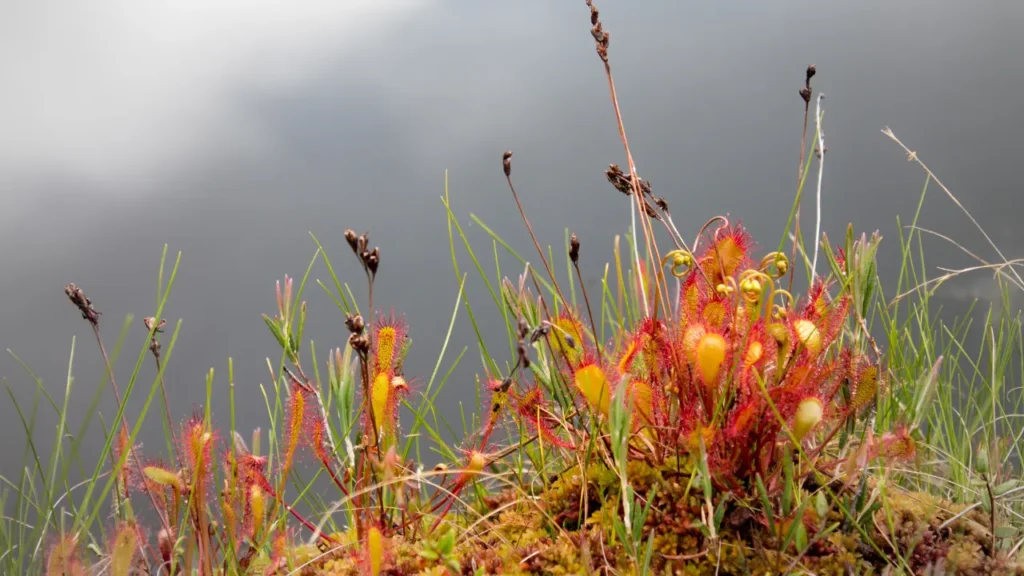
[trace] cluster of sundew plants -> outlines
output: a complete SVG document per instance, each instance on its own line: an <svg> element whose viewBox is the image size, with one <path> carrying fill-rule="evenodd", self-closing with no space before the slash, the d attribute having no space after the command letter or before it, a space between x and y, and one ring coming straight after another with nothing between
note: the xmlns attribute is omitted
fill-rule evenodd
<svg viewBox="0 0 1024 576"><path fill-rule="evenodd" d="M913 391L910 425L901 425L898 410L873 419L885 382L883 360L865 325L878 239L851 240L835 252L824 242L830 274L821 278L810 265L810 287L801 297L791 294L798 243L789 258L780 249L759 257L746 230L722 217L713 218L688 245L676 229L667 205L635 171L618 108L608 58L608 36L589 1L597 52L605 66L630 171L611 165L607 180L629 198L633 218L639 215L642 232L631 239L626 274L616 245L617 294L613 296L606 273L596 319L580 273L580 240L567 240L567 258L580 281L585 306L577 307L571 271L568 301L539 243L533 239L547 277L529 266L516 285L505 278L495 300L508 323L514 360L504 372L493 357L485 357L487 403L459 453L443 443L425 416L434 409L430 379L412 430L427 430L448 462L427 473L409 454L416 438L401 439L399 411L411 391L402 366L410 342L402 319L374 311L373 289L381 259L366 235L347 230L344 236L367 276L369 322L360 313L350 290L343 289L322 246L317 245L338 290L325 289L345 313L349 344L328 354L326 386L313 356L313 373L304 370L301 352L307 305L288 276L277 288L277 315L264 319L282 350L281 376L273 379L286 394L271 407L270 449L263 455L259 429L245 443L232 421L228 437L217 432L208 408L175 427L169 414L168 461L151 460L133 444L146 409L132 429L123 411L138 371L138 365L122 400L100 340L119 410L104 453L113 463L108 474L95 473L71 528L52 525L45 574L132 573L169 574L486 572L496 558L508 569L547 569L535 534L531 553L505 542L504 553L485 550L499 545L485 536L505 519L498 512L524 508L541 518L542 533L565 535L567 525L588 532L574 541L581 556L595 537L604 553L586 567L612 570L620 553L642 572L671 560L685 563L709 556L722 563L724 518L744 509L779 553L764 558L775 571L793 571L811 550L850 552L829 538L839 529L851 532L888 564L910 572L921 542L895 541L894 503L868 488L872 463L894 464L914 458L924 395ZM683 517L672 518L651 506L659 484L649 482L651 472L676 474L694 489L699 504ZM700 535L693 557L652 554L658 530L649 520L657 515L669 527L691 529ZM338 502L303 513L313 482L299 478L298 461L311 458L337 490ZM109 492L115 525L95 566L82 560L85 542ZM149 394L163 390L163 353L159 337L166 323L158 319L170 289L167 283L154 316L144 321L158 376ZM966 559L997 554L993 479L986 455L975 466L985 480L993 546ZM150 504L159 519L155 546L132 509L133 499ZM67 294L98 334L99 314L80 289L69 284ZM556 496L572 476L583 493L552 518ZM606 520L589 526L598 511L585 492L592 486L616 496L599 510ZM801 151L801 179L793 215L799 240L799 198L812 156ZM512 185L510 151L503 156L504 174L532 238L533 232ZM945 554L935 531L919 535L936 559ZM880 506L892 540L871 538ZM654 227L660 223L671 244L663 256L658 249ZM799 95L810 104L813 66ZM943 521L943 528L968 515L969 508ZM504 490L505 496L483 496L482 488ZM301 530L314 546L296 544ZM43 540L51 523L43 521L39 538ZM565 543L548 537L552 549Z"/></svg>

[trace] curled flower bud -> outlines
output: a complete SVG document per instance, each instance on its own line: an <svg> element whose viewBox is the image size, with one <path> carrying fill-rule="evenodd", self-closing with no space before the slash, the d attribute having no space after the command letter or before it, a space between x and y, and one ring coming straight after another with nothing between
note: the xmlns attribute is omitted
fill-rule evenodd
<svg viewBox="0 0 1024 576"><path fill-rule="evenodd" d="M774 252L765 256L761 261L758 269L770 277L776 279L783 277L787 273L789 262L787 257L781 252Z"/></svg>
<svg viewBox="0 0 1024 576"><path fill-rule="evenodd" d="M662 262L663 267L667 262L671 261L672 265L671 273L678 278L683 277L694 264L694 259L691 253L685 250L680 249L669 252L663 259Z"/></svg>
<svg viewBox="0 0 1024 576"><path fill-rule="evenodd" d="M785 255L780 254L780 255L776 257L775 264L777 270L780 276L784 276L788 272L788 268L789 262Z"/></svg>
<svg viewBox="0 0 1024 576"><path fill-rule="evenodd" d="M755 300L760 296L762 288L761 280L751 277L743 280L740 285L741 290L747 298Z"/></svg>

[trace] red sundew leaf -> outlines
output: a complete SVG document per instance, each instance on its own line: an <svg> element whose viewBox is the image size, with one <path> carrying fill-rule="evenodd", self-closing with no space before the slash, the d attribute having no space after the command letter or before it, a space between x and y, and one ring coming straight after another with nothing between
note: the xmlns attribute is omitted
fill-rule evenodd
<svg viewBox="0 0 1024 576"><path fill-rule="evenodd" d="M373 341L374 377L381 372L388 373L389 378L394 376L394 372L407 338L408 327L403 317L396 317L393 308L389 316L379 313L374 327Z"/></svg>
<svg viewBox="0 0 1024 576"><path fill-rule="evenodd" d="M762 403L756 397L735 408L730 416L729 435L734 438L739 439L748 437L750 433L754 428L757 423L757 419Z"/></svg>
<svg viewBox="0 0 1024 576"><path fill-rule="evenodd" d="M636 330L627 337L624 351L619 356L616 367L620 376L630 376L640 379L651 379L662 368L663 349L666 343L666 328L662 320L651 318L645 318Z"/></svg>
<svg viewBox="0 0 1024 576"><path fill-rule="evenodd" d="M808 320L814 324L821 337L820 349L825 350L836 340L849 313L849 297L844 294L833 300L828 293L829 284L817 278L812 285L807 294L801 301L794 321L798 319Z"/></svg>
<svg viewBox="0 0 1024 576"><path fill-rule="evenodd" d="M60 536L51 546L46 560L46 576L86 576L87 571L80 558L81 556L77 540L74 536Z"/></svg>
<svg viewBox="0 0 1024 576"><path fill-rule="evenodd" d="M913 458L916 453L916 444L907 429L902 426L893 431L883 434L872 452L874 456L880 456L887 459L898 460L909 460Z"/></svg>
<svg viewBox="0 0 1024 576"><path fill-rule="evenodd" d="M557 360L567 360L570 368L574 367L580 359L586 346L583 326L574 312L563 310L553 322L548 334L548 342Z"/></svg>
<svg viewBox="0 0 1024 576"><path fill-rule="evenodd" d="M701 308L700 315L700 319L708 326L713 329L719 330L730 324L732 320L732 307L731 302L716 294L705 302Z"/></svg>
<svg viewBox="0 0 1024 576"><path fill-rule="evenodd" d="M184 464L187 474L198 482L209 481L212 477L212 469L213 463L212 452L218 438L216 430L206 423L203 414L197 410L183 425L178 440L180 447L179 453L183 455Z"/></svg>
<svg viewBox="0 0 1024 576"><path fill-rule="evenodd" d="M548 443L563 448L572 448L572 444L561 438L555 432L554 427L559 422L552 417L544 402L543 391L536 385L520 397L511 396L516 410L520 417Z"/></svg>
<svg viewBox="0 0 1024 576"><path fill-rule="evenodd" d="M852 380L854 384L850 405L853 410L859 410L867 406L874 401L879 390L879 383L880 379L878 365L870 364L865 366L861 366Z"/></svg>
<svg viewBox="0 0 1024 576"><path fill-rule="evenodd" d="M628 375L632 373L634 363L642 347L642 340L645 335L638 333L633 335L627 340L624 351L619 357L617 364L617 370L620 375Z"/></svg>
<svg viewBox="0 0 1024 576"><path fill-rule="evenodd" d="M717 229L714 234L711 242L706 246L698 259L698 263L712 282L716 285L724 282L726 277L730 277L750 263L749 255L754 245L753 239L739 222L734 226L724 226Z"/></svg>
<svg viewBox="0 0 1024 576"><path fill-rule="evenodd" d="M285 475L290 471L297 449L303 441L305 427L307 420L307 410L315 410L310 401L312 396L296 383L293 383L290 396L287 403L284 435L285 434L283 465Z"/></svg>
<svg viewBox="0 0 1024 576"><path fill-rule="evenodd" d="M691 271L686 277L680 288L680 319L685 324L697 320L699 307L702 299L706 297L706 293L708 288L707 284L699 272Z"/></svg>

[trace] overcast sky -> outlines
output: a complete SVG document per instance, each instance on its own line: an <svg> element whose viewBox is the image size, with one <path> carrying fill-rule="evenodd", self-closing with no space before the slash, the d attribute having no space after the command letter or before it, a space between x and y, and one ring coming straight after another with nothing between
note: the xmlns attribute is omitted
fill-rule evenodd
<svg viewBox="0 0 1024 576"><path fill-rule="evenodd" d="M307 232L320 237L343 277L362 295L361 279L340 234L346 226L368 231L384 257L376 304L405 313L415 342L407 371L428 380L455 302L458 280L451 267L441 194L447 169L454 210L485 262L493 261L492 244L468 216L478 215L526 255L532 252L500 173L500 152L511 147L520 194L542 241L560 246L567 226L582 237L584 276L594 283L611 253L612 233L626 231L629 208L602 178L608 162L623 163L604 76L594 51L584 2L453 2L360 0L290 2L223 0L164 2L19 0L6 3L0 15L0 348L10 348L37 371L50 390L58 390L66 377L72 337L76 335L74 398L85 404L103 372L90 333L60 291L68 281L81 285L103 313L103 335L112 347L126 314L137 315L117 373L125 384L145 333L138 319L152 313L158 260L164 243L184 255L167 316L184 327L167 374L176 416L202 401L204 374L213 365L223 385L228 356L235 359L242 427L267 426L257 385L267 382L265 357L278 357L259 315L273 312L273 280L303 273L315 247ZM806 64L818 65L814 86L827 94L824 228L836 238L851 221L859 231L881 230L889 245L897 244L896 217L910 218L925 179L879 130L889 125L961 198L1011 257L1024 254L1018 223L1024 74L1021 2L827 2L631 2L601 1L625 121L640 172L669 200L680 227L690 231L718 212L744 221L767 247L777 242L794 192L802 112L798 91ZM471 328L463 314L448 354L470 347L446 394L446 406L473 399L473 376L481 370ZM310 331L320 354L345 342L340 315L320 288L310 283ZM933 187L921 221L984 253L985 247L965 219ZM471 300L495 354L505 353L499 319L467 259L462 260ZM7 355L0 369L20 400L31 400L32 382ZM984 277L949 290L952 300L991 294ZM21 437L12 406L1 404L0 431ZM933 252L934 264L964 265L966 260L950 249ZM224 416L224 388L216 388L218 414ZM140 387L154 374L147 363ZM312 277L327 280L322 265Z"/></svg>

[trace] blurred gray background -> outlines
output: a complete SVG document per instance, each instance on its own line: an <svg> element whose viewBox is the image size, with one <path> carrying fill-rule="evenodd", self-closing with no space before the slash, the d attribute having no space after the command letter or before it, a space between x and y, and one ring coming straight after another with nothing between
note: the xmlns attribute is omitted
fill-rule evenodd
<svg viewBox="0 0 1024 576"><path fill-rule="evenodd" d="M265 359L281 354L259 315L275 313L274 282L285 274L301 277L315 249L310 230L324 243L341 276L364 299L363 277L341 236L345 226L368 231L383 255L375 304L406 314L414 343L405 371L423 385L430 376L456 300L458 280L452 269L442 202L446 169L454 211L489 270L494 270L490 239L468 216L475 213L531 260L537 260L501 173L500 153L510 147L518 190L541 241L560 251L566 227L580 234L585 280L596 287L616 234L628 229L628 205L602 175L609 162L625 163L583 0L550 2L308 1L69 2L17 0L4 4L0 21L0 347L17 353L60 399L74 336L73 428L104 372L89 328L61 291L69 281L82 287L102 313L102 333L111 348L127 313L136 317L116 372L123 389L146 336L140 319L153 313L161 247L184 254L166 316L184 326L166 374L174 417L183 418L204 400L205 374L216 367L213 413L227 427L227 357L234 358L238 428L268 427L259 384L269 384ZM925 175L880 130L887 125L928 163L983 224L1009 257L1021 256L1019 166L1024 115L1019 106L1024 80L1024 4L1017 2L636 2L600 1L625 122L640 173L670 202L676 222L689 238L706 219L721 212L743 221L767 251L778 242L794 195L803 104L797 93L807 64L818 65L814 88L825 93L824 230L837 239L850 221L861 232L882 231L890 250L898 243L896 216L912 217ZM459 402L472 403L480 360L470 322L461 310L442 372L464 345L470 348L441 398L445 414L457 420ZM922 214L922 225L943 231L988 258L993 254L954 205L933 186ZM320 359L347 339L342 316L318 286L310 283L308 338L315 338ZM460 246L469 297L492 350L507 353L500 317ZM17 474L24 435L12 402L0 400L1 474ZM990 276L980 274L952 283L940 293L951 308L994 294ZM3 354L0 372L20 402L30 403L34 384L10 355ZM151 453L163 451L156 404L141 436ZM931 266L970 263L942 243L929 253ZM44 404L39 413L40 438L49 442L56 419ZM97 451L102 436L94 422L84 457ZM897 254L883 257L883 274L895 281ZM155 372L147 357L139 387L146 391ZM114 416L109 393L100 407L107 422ZM135 395L128 414L133 419L144 397ZM520 273L506 258L503 273ZM328 280L318 264L311 277Z"/></svg>

